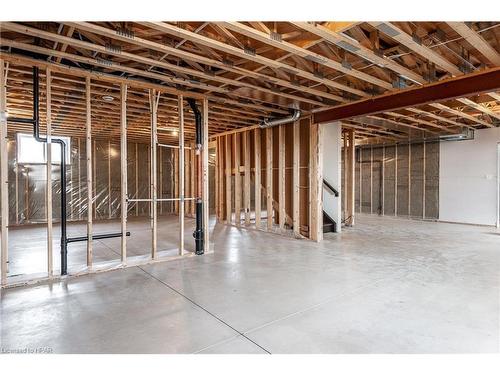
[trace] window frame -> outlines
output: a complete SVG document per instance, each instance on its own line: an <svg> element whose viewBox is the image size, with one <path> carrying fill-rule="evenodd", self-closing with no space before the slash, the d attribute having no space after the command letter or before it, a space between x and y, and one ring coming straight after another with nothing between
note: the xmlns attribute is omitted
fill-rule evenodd
<svg viewBox="0 0 500 375"><path fill-rule="evenodd" d="M41 161L19 161L23 158L20 157L22 152L22 139L29 139L34 140L34 135L29 133L18 132L16 135L16 160L18 164L29 165L47 165L47 143L41 143L42 147ZM59 139L65 142L66 146L66 165L71 165L71 137L67 136L52 136L52 139ZM53 165L61 165L60 161L54 161L53 155L51 163ZM51 153L54 155L54 152ZM54 143L51 144L54 145Z"/></svg>

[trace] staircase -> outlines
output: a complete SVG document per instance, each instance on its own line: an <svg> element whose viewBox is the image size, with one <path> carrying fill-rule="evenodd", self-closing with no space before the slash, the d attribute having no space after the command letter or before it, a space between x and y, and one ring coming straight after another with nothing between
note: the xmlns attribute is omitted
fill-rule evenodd
<svg viewBox="0 0 500 375"><path fill-rule="evenodd" d="M324 211L323 212L323 233L334 232L336 232L336 227L337 223Z"/></svg>
<svg viewBox="0 0 500 375"><path fill-rule="evenodd" d="M337 224L323 209L323 233L334 232L338 231L337 230ZM338 199L339 193L327 180L323 179L323 184L326 188L332 194Z"/></svg>

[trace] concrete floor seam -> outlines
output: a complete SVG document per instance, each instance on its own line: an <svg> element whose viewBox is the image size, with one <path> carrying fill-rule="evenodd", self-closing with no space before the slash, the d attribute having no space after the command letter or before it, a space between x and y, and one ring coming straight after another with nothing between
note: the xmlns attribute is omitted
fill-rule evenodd
<svg viewBox="0 0 500 375"><path fill-rule="evenodd" d="M167 283L156 277L138 265L137 267L152 278L156 280L173 291L187 300L191 303L204 311L237 333L241 336L269 354L272 353L248 337L242 332L241 332L226 322L222 319L199 304L190 298L174 288ZM203 350L209 347L201 349Z"/></svg>
<svg viewBox="0 0 500 375"><path fill-rule="evenodd" d="M392 276L390 277L382 278L369 284L361 286L351 291L327 298L320 302L306 308L287 315L246 331L243 333L247 334L251 333L273 324L279 322L315 309L319 308L324 305L327 304L336 298L340 299L347 296L356 294L356 293L361 291L372 286L376 285L381 282L394 278Z"/></svg>

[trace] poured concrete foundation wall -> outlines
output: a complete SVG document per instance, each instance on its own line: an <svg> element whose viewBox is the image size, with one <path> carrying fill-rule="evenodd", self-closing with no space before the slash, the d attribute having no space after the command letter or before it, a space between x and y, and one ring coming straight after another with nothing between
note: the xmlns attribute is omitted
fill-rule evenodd
<svg viewBox="0 0 500 375"><path fill-rule="evenodd" d="M488 225L498 225L498 212L499 208L498 197L498 174L499 162L498 149L500 142L500 128L475 130L474 139L457 142L442 142L440 146L439 205L439 214L440 220L454 222Z"/></svg>
<svg viewBox="0 0 500 375"><path fill-rule="evenodd" d="M355 176L355 212L425 219L438 219L439 215L439 143L435 142L400 145L359 147L356 149Z"/></svg>

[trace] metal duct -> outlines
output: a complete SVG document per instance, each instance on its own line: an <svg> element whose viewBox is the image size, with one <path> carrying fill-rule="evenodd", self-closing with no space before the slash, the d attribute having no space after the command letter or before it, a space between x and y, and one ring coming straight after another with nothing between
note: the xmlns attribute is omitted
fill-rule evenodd
<svg viewBox="0 0 500 375"><path fill-rule="evenodd" d="M301 114L301 112L299 109L295 109L293 114L289 116L281 118L273 119L264 119L262 123L260 124L260 128L267 128L289 123L298 120Z"/></svg>

